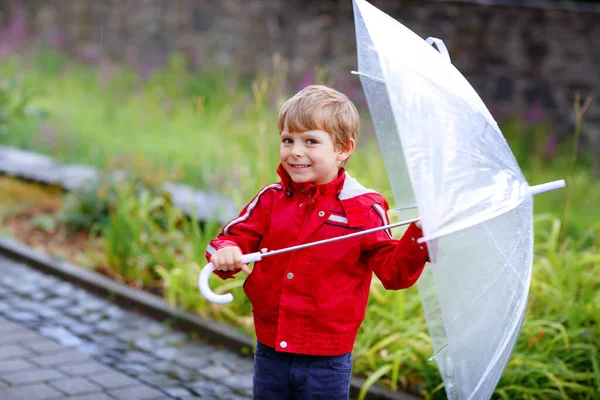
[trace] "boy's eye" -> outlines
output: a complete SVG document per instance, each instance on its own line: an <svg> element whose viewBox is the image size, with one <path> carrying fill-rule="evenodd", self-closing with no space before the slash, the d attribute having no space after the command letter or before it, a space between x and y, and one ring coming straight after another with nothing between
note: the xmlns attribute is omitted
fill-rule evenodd
<svg viewBox="0 0 600 400"><path fill-rule="evenodd" d="M291 139L287 138L283 138L282 141L282 143L287 144L291 144L294 142Z"/></svg>
<svg viewBox="0 0 600 400"><path fill-rule="evenodd" d="M319 143L316 140L312 139L308 139L307 142L308 144L313 145Z"/></svg>

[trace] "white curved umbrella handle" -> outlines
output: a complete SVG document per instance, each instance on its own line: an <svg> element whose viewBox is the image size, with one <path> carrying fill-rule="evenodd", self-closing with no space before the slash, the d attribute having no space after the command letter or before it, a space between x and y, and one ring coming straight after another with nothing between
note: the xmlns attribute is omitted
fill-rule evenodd
<svg viewBox="0 0 600 400"><path fill-rule="evenodd" d="M218 304L223 304L231 302L233 299L233 295L229 293L221 295L215 293L209 288L208 282L210 275L215 269L212 263L208 263L201 271L198 278L198 287L202 295L210 302ZM263 255L259 252L247 254L242 256L242 263L245 264L252 262L260 261Z"/></svg>

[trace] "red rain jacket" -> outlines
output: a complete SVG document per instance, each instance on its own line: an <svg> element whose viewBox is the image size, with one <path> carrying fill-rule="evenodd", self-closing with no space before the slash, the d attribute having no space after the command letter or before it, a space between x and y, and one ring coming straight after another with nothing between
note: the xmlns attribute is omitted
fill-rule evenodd
<svg viewBox="0 0 600 400"><path fill-rule="evenodd" d="M393 239L389 230L381 231L328 244L268 257L255 264L253 270L244 283L244 290L252 305L257 339L262 343L284 352L315 355L338 355L352 351L358 329L364 319L373 271L387 289L396 290L410 287L417 281L428 258L425 244L418 244L416 240L422 236L421 230L412 224L400 240ZM227 224L220 235L209 243L206 256L208 260L215 251L226 246L239 246L244 254L258 251L264 248L275 250L343 235L387 224L388 204L382 196L371 190L366 189L342 169L337 179L327 184L319 185L294 183L280 165L278 172L282 182L266 185L243 210L238 217ZM224 272L214 271L224 279L232 277L238 271Z"/></svg>

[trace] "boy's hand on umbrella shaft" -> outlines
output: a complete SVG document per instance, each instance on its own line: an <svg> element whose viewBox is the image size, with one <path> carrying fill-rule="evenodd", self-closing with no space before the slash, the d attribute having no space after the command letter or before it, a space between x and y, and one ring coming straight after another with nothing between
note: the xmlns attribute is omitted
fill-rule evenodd
<svg viewBox="0 0 600 400"><path fill-rule="evenodd" d="M248 267L248 264L242 264L241 260L242 256L242 253L240 248L233 246L229 247L225 247L219 250L211 257L211 261L215 269L222 271L232 271L236 269L240 269L249 275L251 271Z"/></svg>

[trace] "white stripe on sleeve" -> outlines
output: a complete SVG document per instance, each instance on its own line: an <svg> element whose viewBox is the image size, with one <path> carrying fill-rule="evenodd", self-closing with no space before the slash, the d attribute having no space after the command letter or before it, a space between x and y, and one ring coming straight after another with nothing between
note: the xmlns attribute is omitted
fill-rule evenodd
<svg viewBox="0 0 600 400"><path fill-rule="evenodd" d="M347 218L342 216L331 214L328 218L328 220L336 222L348 224L348 222Z"/></svg>
<svg viewBox="0 0 600 400"><path fill-rule="evenodd" d="M256 207L262 195L269 190L274 189L281 190L281 184L271 184L262 189L248 206L245 213L241 216L229 222L225 227L223 231L225 234L229 234L229 230L236 224L246 221L250 216L252 212Z"/></svg>
<svg viewBox="0 0 600 400"><path fill-rule="evenodd" d="M381 219L382 223L382 226L385 225L389 224L389 221L387 217L387 214L383 208L378 204L373 204L373 207L378 214ZM391 240L393 238L390 229L383 230Z"/></svg>
<svg viewBox="0 0 600 400"><path fill-rule="evenodd" d="M207 244L206 252L210 254L211 256L215 254L213 253L216 253L217 249L209 242L208 246Z"/></svg>

